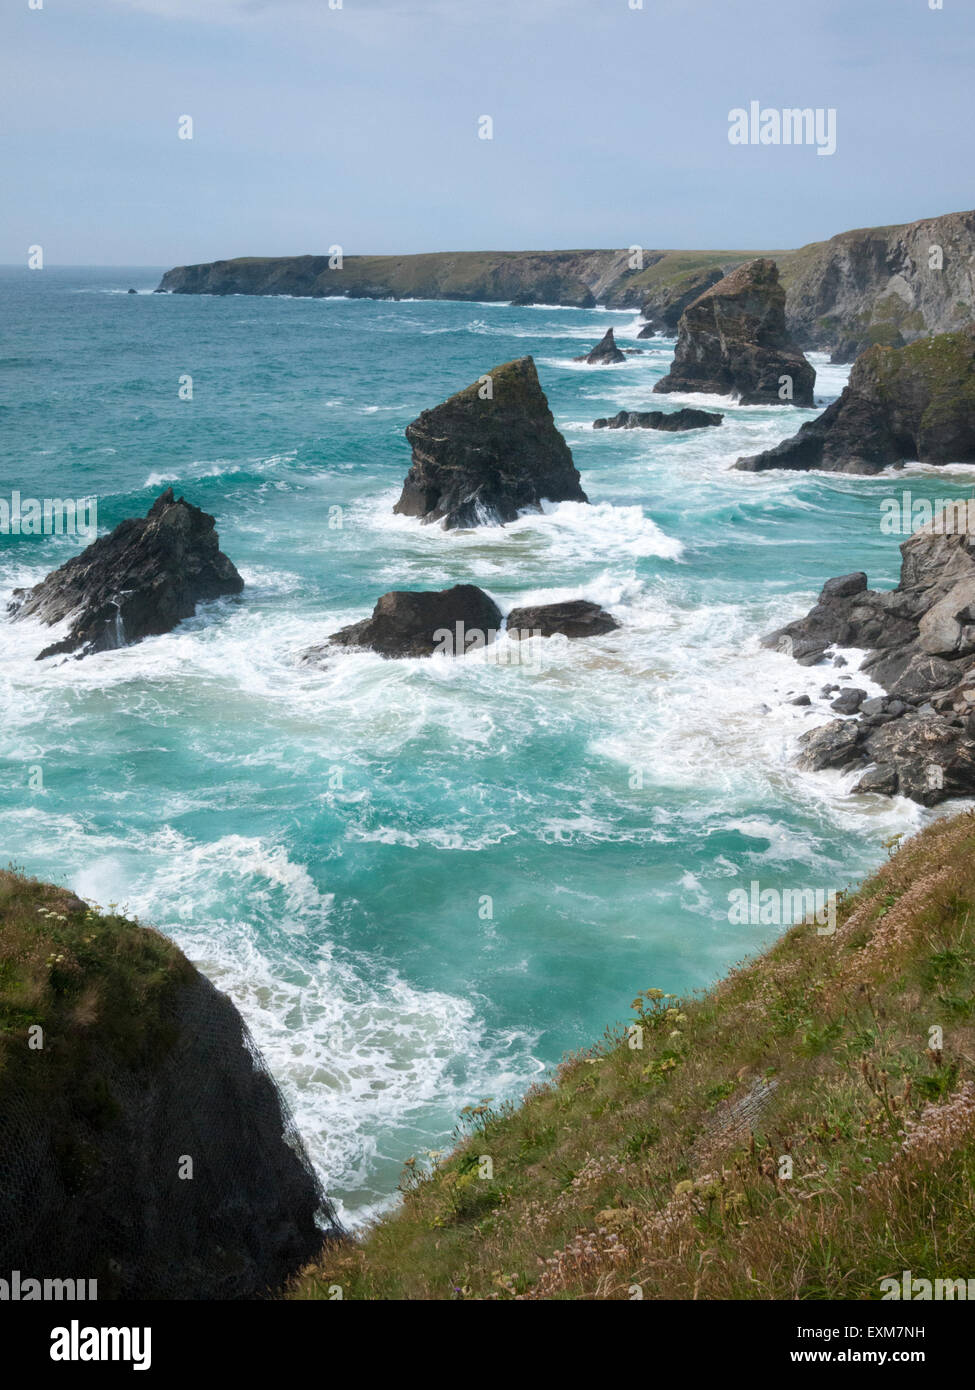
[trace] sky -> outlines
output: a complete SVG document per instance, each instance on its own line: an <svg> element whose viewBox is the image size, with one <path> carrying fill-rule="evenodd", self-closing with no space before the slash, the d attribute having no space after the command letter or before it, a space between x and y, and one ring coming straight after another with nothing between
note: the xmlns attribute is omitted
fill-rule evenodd
<svg viewBox="0 0 975 1390"><path fill-rule="evenodd" d="M0 15L0 264L26 264L29 246L42 245L46 264L170 266L235 256L321 253L340 245L345 254L598 247L785 249L856 227L907 221L975 206L972 147L975 136L975 3L967 0L818 0L507 0L241 0L5 0ZM836 152L820 156L813 145L729 144L729 112L755 101L765 108L835 108ZM193 139L178 138L183 116L191 116ZM479 138L483 115L493 121L493 139Z"/></svg>

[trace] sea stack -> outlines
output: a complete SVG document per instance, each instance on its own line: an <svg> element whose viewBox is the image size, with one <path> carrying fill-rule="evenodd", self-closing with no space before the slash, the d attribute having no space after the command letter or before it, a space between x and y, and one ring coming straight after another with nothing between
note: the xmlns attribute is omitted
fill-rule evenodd
<svg viewBox="0 0 975 1390"><path fill-rule="evenodd" d="M81 656L137 643L147 637L167 633L184 619L193 615L198 603L240 593L245 584L231 561L220 551L214 518L167 489L156 499L145 518L126 519L108 535L99 538L29 591L15 591L9 611L15 619L36 618L49 626L69 618L73 620L68 636L41 651L37 659L69 652Z"/></svg>
<svg viewBox="0 0 975 1390"><path fill-rule="evenodd" d="M612 365L626 361L625 354L616 346L614 332L611 326L600 341L588 354L584 354L574 359L593 365Z"/></svg>
<svg viewBox="0 0 975 1390"><path fill-rule="evenodd" d="M762 454L739 459L734 467L747 472L772 469L815 470L874 475L886 467L910 460L933 464L975 462L975 325L961 331L918 340L902 349L875 346L856 359L846 388L821 416L803 425L796 435Z"/></svg>
<svg viewBox="0 0 975 1390"><path fill-rule="evenodd" d="M542 501L587 501L567 443L557 429L532 358L528 356L498 366L438 406L424 412L405 429L413 451L412 463L394 512L430 522L440 521L446 530L512 522L523 509L541 510Z"/></svg>
<svg viewBox="0 0 975 1390"><path fill-rule="evenodd" d="M742 405L787 405L812 407L815 372L788 333L785 318L785 296L774 260L761 258L742 264L694 300L682 314L671 372L654 386L656 392L696 392L736 396Z"/></svg>

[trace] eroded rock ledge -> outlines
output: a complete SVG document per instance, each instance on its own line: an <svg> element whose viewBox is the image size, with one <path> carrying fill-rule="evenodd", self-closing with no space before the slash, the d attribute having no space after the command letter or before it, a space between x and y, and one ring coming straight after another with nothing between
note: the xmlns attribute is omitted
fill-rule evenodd
<svg viewBox="0 0 975 1390"><path fill-rule="evenodd" d="M770 634L763 644L786 652L806 666L822 661L831 645L866 649L861 669L887 692L887 696L850 702L851 717L834 721L802 736L800 765L810 770L863 768L864 774L855 790L902 794L929 806L950 797L975 794L975 508L959 502L903 542L900 584L892 591L870 591L864 572L829 580L809 615Z"/></svg>

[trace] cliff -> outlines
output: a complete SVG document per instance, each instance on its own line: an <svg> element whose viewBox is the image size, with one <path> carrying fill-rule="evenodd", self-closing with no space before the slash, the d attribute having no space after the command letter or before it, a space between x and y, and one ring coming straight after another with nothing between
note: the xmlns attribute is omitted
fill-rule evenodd
<svg viewBox="0 0 975 1390"><path fill-rule="evenodd" d="M643 250L642 269L631 269L629 250L433 253L402 256L346 256L341 270L330 270L328 256L242 258L173 268L164 275L158 289L174 293L330 295L372 298L414 298L556 304L579 307L640 308L654 329L673 334L680 314L700 291L742 262L763 254L777 261L785 290L787 327L802 349L828 350L847 362L873 343L899 346L923 334L951 331L975 317L975 210L891 226L851 230L795 250Z"/></svg>
<svg viewBox="0 0 975 1390"><path fill-rule="evenodd" d="M938 821L901 849L856 894L837 893L834 924L800 924L702 998L682 1002L653 987L637 994L631 1025L608 1030L605 1041L566 1061L548 1084L533 1086L520 1107L473 1104L461 1115L461 1140L451 1156L406 1163L403 1205L357 1243L329 1249L292 1291L299 1298L326 1298L337 1283L347 1299L733 1299L766 1300L879 1299L890 1277L969 1278L972 1268L971 1212L975 1198L975 817ZM775 933L756 924L756 937Z"/></svg>
<svg viewBox="0 0 975 1390"><path fill-rule="evenodd" d="M20 1270L24 1277L96 1279L98 1298L199 1299L258 1297L274 1290L320 1249L326 1231L337 1234L333 1216L278 1092L233 1005L164 937L122 917L89 908L68 892L7 872L0 872L0 1271Z"/></svg>

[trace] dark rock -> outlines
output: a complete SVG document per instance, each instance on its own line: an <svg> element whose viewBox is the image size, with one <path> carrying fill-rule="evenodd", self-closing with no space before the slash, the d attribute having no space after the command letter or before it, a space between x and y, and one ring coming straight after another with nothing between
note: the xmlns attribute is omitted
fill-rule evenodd
<svg viewBox="0 0 975 1390"><path fill-rule="evenodd" d="M790 701L791 704L797 706L811 706L811 697L807 694L803 694Z"/></svg>
<svg viewBox="0 0 975 1390"><path fill-rule="evenodd" d="M575 358L576 361L584 361L593 365L610 365L625 361L625 354L616 347L613 327L609 328L600 342L588 353Z"/></svg>
<svg viewBox="0 0 975 1390"><path fill-rule="evenodd" d="M739 459L734 467L748 472L772 469L815 470L873 475L892 465L914 460L934 464L975 461L975 324L962 331L921 340L898 350L876 346L856 359L844 392L820 417L803 425L797 434L764 453Z"/></svg>
<svg viewBox="0 0 975 1390"><path fill-rule="evenodd" d="M602 635L619 628L620 624L596 603L582 600L576 600L543 605L530 606L513 609L507 618L507 631L510 636L519 640L537 635L546 636L561 634L573 639Z"/></svg>
<svg viewBox="0 0 975 1390"><path fill-rule="evenodd" d="M670 337L676 334L681 317L686 309L706 291L724 277L724 271L717 266L704 270L691 271L657 287L650 298L644 301L641 311L647 322L637 337L646 338L658 333Z"/></svg>
<svg viewBox="0 0 975 1390"><path fill-rule="evenodd" d="M868 770L853 790L858 793L874 793L892 795L898 791L898 775L896 769L890 766L884 765Z"/></svg>
<svg viewBox="0 0 975 1390"><path fill-rule="evenodd" d="M368 648L387 658L426 657L439 653L456 657L495 641L503 621L500 610L490 597L476 586L464 584L440 591L391 591L379 599L370 618L342 629L331 636L328 642L338 646ZM311 648L305 655L306 660L315 661L328 647Z"/></svg>
<svg viewBox="0 0 975 1390"><path fill-rule="evenodd" d="M644 428L675 432L722 425L724 415L687 407L673 412L654 411L648 412L635 412L621 411L614 417L596 419L593 424L593 429L629 429Z"/></svg>
<svg viewBox="0 0 975 1390"><path fill-rule="evenodd" d="M928 806L949 797L975 794L975 519L966 508L948 510L903 542L901 579L894 591L869 591L861 574L844 576L825 585L818 602L806 617L764 638L766 645L780 650L790 642L797 651L808 643L842 644L867 650L861 669L884 688L889 696L868 699L857 689L846 689L831 706L836 712L861 715L805 734L800 764L808 768L860 766L864 761L876 763L881 771L864 777L861 788L880 792L888 786ZM824 696L836 689L826 686Z"/></svg>
<svg viewBox="0 0 975 1390"><path fill-rule="evenodd" d="M193 615L198 603L240 593L245 585L231 561L220 551L214 518L166 489L156 500L145 517L123 521L108 535L99 538L8 607L14 618L36 617L49 626L68 618L73 619L69 636L41 651L38 658L73 652L80 656L133 644L150 636L168 633L182 620Z"/></svg>
<svg viewBox="0 0 975 1390"><path fill-rule="evenodd" d="M686 309L680 321L676 351L670 373L653 387L656 392L702 392L737 396L743 405L760 404L812 406L815 372L787 332L785 320L785 293L780 285L775 262L765 257L743 264L706 291ZM784 398L779 394L784 376L791 384L791 394Z"/></svg>
<svg viewBox="0 0 975 1390"><path fill-rule="evenodd" d="M836 700L832 702L831 708L834 712L844 715L852 715L857 713L867 696L867 692L859 688L854 687L843 691Z"/></svg>
<svg viewBox="0 0 975 1390"><path fill-rule="evenodd" d="M523 509L539 510L543 500L588 502L568 446L556 426L530 356L491 369L488 385L479 380L434 408L423 412L405 431L413 450L413 461L394 512L420 518L427 523L441 520L446 530L513 521Z"/></svg>
<svg viewBox="0 0 975 1390"><path fill-rule="evenodd" d="M130 296L131 295L137 294L137 291L133 288L129 288L127 292Z"/></svg>

